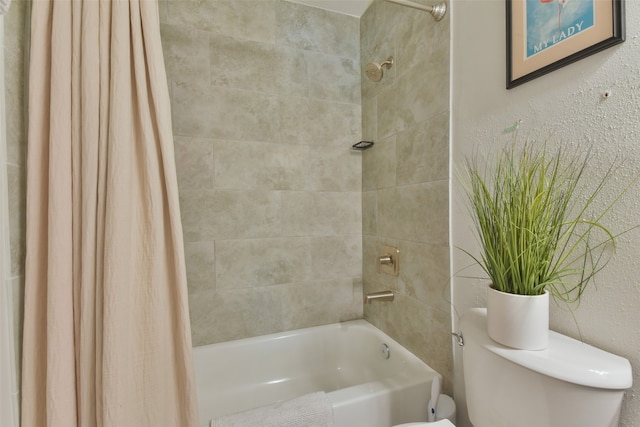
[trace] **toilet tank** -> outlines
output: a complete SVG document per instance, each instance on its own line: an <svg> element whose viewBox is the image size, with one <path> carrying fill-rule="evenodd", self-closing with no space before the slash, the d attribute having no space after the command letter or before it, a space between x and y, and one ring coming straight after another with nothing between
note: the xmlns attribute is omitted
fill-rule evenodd
<svg viewBox="0 0 640 427"><path fill-rule="evenodd" d="M469 417L474 427L617 427L624 391L632 386L631 366L628 360L596 348L566 336L550 331L548 348L540 351L515 350L501 345L489 338L486 331L486 308L476 308L468 311L462 319L461 329L464 340L463 355L464 379Z"/></svg>

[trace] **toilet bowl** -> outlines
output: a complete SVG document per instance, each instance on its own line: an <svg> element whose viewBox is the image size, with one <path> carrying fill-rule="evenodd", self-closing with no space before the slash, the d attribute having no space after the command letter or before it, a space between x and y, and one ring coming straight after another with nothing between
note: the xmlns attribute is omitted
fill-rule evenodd
<svg viewBox="0 0 640 427"><path fill-rule="evenodd" d="M394 426L395 427L456 427L448 420L446 419L434 422L419 422L407 423Z"/></svg>

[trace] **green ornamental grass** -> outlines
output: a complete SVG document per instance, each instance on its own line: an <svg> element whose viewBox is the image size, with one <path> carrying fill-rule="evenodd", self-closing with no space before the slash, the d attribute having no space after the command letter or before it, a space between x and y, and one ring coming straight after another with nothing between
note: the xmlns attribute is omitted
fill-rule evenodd
<svg viewBox="0 0 640 427"><path fill-rule="evenodd" d="M603 219L629 187L628 186L599 212L594 214L596 197L603 192L613 175L615 165L611 166L591 191L585 192L584 186L590 158L589 153L572 153L562 148L552 151L544 144L537 146L529 142L520 147L515 143L508 146L498 154L493 165L481 166L476 156L465 163L468 204L475 225L481 248L480 258L466 252L481 266L492 282L492 286L499 291L522 295L542 295L546 289L556 298L567 303L578 302L585 288L608 261L616 243L616 236L603 223Z"/></svg>

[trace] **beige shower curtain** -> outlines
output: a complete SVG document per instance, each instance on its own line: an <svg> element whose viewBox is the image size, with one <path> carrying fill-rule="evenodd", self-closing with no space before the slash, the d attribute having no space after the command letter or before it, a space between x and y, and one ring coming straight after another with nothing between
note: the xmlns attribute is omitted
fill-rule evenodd
<svg viewBox="0 0 640 427"><path fill-rule="evenodd" d="M27 179L27 242L22 413L23 427L197 427L195 394L191 361L191 346L184 261L167 85L161 50L157 1L150 0L132 1L112 0L34 0L31 21L31 46L29 88L29 127Z"/></svg>

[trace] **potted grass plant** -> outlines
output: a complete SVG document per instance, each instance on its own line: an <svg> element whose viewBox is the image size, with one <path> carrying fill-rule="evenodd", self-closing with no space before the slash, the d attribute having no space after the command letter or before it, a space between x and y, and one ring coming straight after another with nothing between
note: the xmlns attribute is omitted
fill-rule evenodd
<svg viewBox="0 0 640 427"><path fill-rule="evenodd" d="M480 255L476 256L465 250L481 267L491 281L487 304L489 334L495 341L511 347L532 350L546 349L548 339L549 295L570 306L579 302L584 290L607 263L615 248L616 236L605 223L605 217L627 189L612 197L607 191L608 202L601 201L615 172L614 165L605 171L592 187L587 187L586 176L591 184L595 175L589 170L590 154L573 152L563 148L551 149L545 144L526 143L522 144L513 143L504 148L492 162L480 162L478 156L468 159L465 164L465 191L480 247Z"/></svg>

